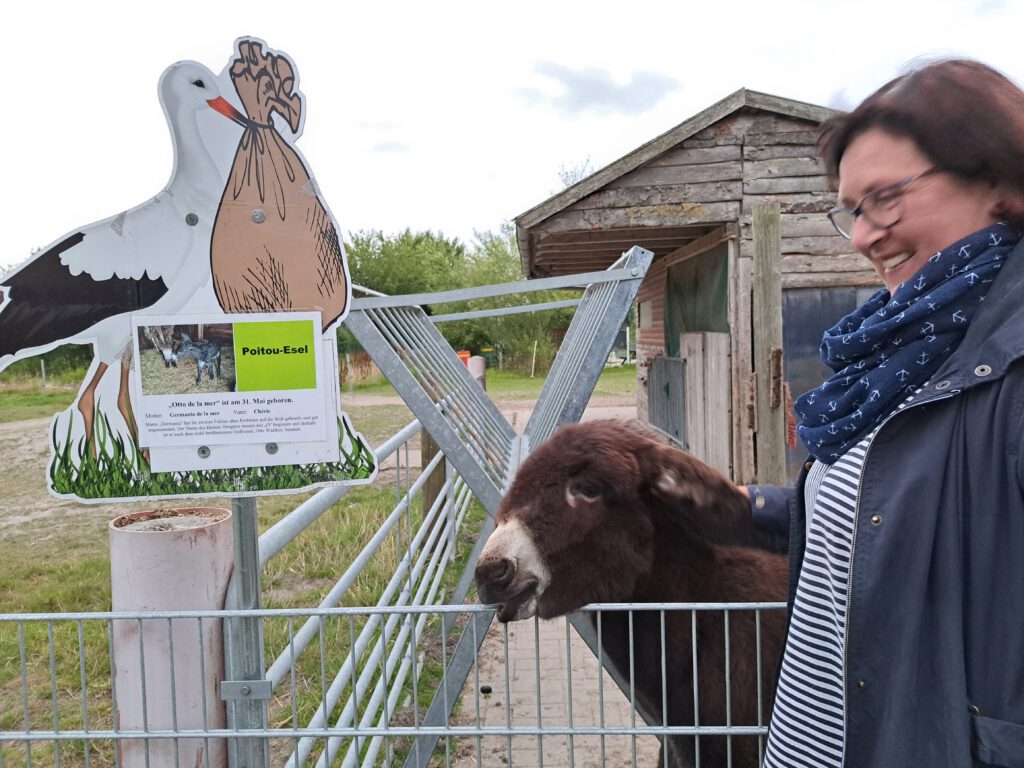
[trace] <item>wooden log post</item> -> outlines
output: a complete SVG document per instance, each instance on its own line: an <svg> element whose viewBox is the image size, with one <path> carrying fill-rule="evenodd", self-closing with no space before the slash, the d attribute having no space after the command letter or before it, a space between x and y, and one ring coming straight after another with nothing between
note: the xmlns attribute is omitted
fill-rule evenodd
<svg viewBox="0 0 1024 768"><path fill-rule="evenodd" d="M782 304L780 208L777 203L756 205L752 212L752 233L754 249L752 292L753 336L753 358L754 362L756 427L755 438L757 482L782 485L786 483L786 462L785 449L786 427L786 400L784 394L784 382L782 342Z"/></svg>
<svg viewBox="0 0 1024 768"><path fill-rule="evenodd" d="M445 462L443 458L436 468L426 480L422 489L422 499L424 515L430 510L442 492L446 480ZM439 446L424 428L421 432L421 466L426 468L440 450Z"/></svg>

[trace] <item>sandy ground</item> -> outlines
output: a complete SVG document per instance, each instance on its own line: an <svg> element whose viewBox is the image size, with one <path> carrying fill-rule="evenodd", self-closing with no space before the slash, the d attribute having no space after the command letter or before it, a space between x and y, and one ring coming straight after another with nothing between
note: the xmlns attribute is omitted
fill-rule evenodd
<svg viewBox="0 0 1024 768"><path fill-rule="evenodd" d="M187 500L165 500L150 502L127 502L107 504L88 504L55 498L46 490L46 472L50 457L50 418L39 418L0 424L0 474L3 480L4 507L0 514L0 539L28 525L55 525L68 524L72 519L77 526L91 520L106 522L126 513L145 509L187 506ZM636 402L629 396L597 397L592 399L584 418L634 418ZM520 431L525 425L533 408L532 401L508 399L496 403L513 427ZM367 396L353 393L345 395L345 406L381 406L402 404L396 396ZM208 502L197 500L200 505Z"/></svg>
<svg viewBox="0 0 1024 768"><path fill-rule="evenodd" d="M149 504L131 503L85 505L75 501L59 499L49 494L46 487L46 474L50 456L50 418L35 419L0 424L0 465L2 469L4 506L0 516L0 539L22 531L30 525L42 536L53 535L54 529L66 525L90 525L95 522L102 525L119 516L139 509L170 506L181 506L180 502L160 502Z"/></svg>

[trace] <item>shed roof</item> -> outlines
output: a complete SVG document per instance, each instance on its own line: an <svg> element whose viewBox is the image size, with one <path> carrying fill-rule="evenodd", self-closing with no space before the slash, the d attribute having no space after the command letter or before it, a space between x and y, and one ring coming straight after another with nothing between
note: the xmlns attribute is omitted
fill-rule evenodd
<svg viewBox="0 0 1024 768"><path fill-rule="evenodd" d="M743 109L759 110L819 124L837 112L828 108L743 88L737 91L617 160L516 217L515 222L524 274L530 278L603 269L615 261L622 252L637 243L661 256L676 250L720 225L716 223L705 226L671 227L634 227L607 229L581 229L540 237L536 230L542 224L554 218L574 204L678 145L703 130ZM538 262L538 249L543 244L545 252L542 265Z"/></svg>

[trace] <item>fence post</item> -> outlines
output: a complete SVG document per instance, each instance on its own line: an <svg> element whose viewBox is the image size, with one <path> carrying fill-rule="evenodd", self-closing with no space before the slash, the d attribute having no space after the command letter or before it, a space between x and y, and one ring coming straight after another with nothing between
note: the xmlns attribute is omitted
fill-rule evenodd
<svg viewBox="0 0 1024 768"><path fill-rule="evenodd" d="M440 463L433 473L427 478L422 487L422 502L424 514L430 509L439 496L444 485L446 474L445 470L446 462L442 458ZM421 467L425 468L441 449L425 428L421 432Z"/></svg>
<svg viewBox="0 0 1024 768"><path fill-rule="evenodd" d="M225 622L225 680L222 685L221 697L228 702L228 724L231 729L267 729L266 703L271 693L270 681L265 680L265 672L262 618L258 616L229 617ZM260 606L260 569L258 545L257 502L255 497L234 497L232 501L235 561L228 601L229 608L243 610L258 610ZM229 748L229 767L234 768L267 768L269 762L268 741L262 737L232 738Z"/></svg>

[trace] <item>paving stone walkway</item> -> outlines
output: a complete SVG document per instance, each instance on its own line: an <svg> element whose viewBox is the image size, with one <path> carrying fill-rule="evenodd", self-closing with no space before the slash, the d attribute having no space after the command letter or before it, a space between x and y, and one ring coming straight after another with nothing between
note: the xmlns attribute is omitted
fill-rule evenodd
<svg viewBox="0 0 1024 768"><path fill-rule="evenodd" d="M527 620L505 625L494 623L481 649L477 674L471 675L461 699L459 724L484 727L541 728L608 728L642 726L644 721L635 716L628 700L599 665L596 658L564 618L549 620ZM505 768L595 768L656 767L660 745L655 737L626 735L530 735L509 737L503 736L466 740L458 746L451 763L458 768ZM583 420L603 418L635 419L636 406L597 406L586 409ZM523 428L531 413L527 410L503 412L517 431Z"/></svg>
<svg viewBox="0 0 1024 768"><path fill-rule="evenodd" d="M481 649L477 673L472 674L462 695L458 724L472 726L552 729L633 727L644 725L610 677L598 665L597 660L564 618L543 621L526 620L506 625L494 624ZM501 736L462 740L451 763L458 768L476 766L530 768L619 768L627 766L657 766L659 743L653 736L615 735L534 735Z"/></svg>

